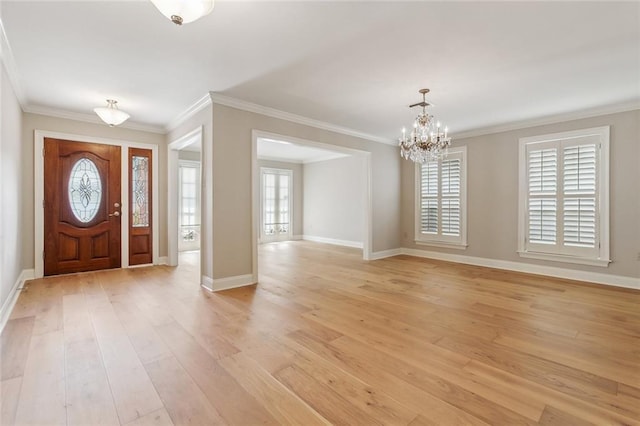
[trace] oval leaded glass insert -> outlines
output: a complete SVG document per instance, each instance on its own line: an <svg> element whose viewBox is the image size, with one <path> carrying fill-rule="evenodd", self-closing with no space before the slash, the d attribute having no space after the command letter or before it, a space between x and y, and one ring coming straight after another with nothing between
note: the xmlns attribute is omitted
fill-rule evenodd
<svg viewBox="0 0 640 426"><path fill-rule="evenodd" d="M68 187L68 195L71 209L75 217L81 222L86 223L91 221L97 214L102 196L102 184L98 170L94 162L87 158L82 158L73 165L70 175Z"/></svg>

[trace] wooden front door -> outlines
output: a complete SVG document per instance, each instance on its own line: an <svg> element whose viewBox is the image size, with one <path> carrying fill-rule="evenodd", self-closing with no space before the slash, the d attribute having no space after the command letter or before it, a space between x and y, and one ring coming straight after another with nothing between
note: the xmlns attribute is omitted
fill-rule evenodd
<svg viewBox="0 0 640 426"><path fill-rule="evenodd" d="M115 146L44 138L44 237L44 275L52 275L112 268L119 268L121 264L121 147Z"/></svg>

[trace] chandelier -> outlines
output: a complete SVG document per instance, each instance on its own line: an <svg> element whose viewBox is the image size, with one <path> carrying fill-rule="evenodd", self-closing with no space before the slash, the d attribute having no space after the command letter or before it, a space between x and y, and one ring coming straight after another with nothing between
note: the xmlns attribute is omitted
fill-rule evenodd
<svg viewBox="0 0 640 426"><path fill-rule="evenodd" d="M162 14L177 25L187 24L211 13L214 7L214 0L150 0Z"/></svg>
<svg viewBox="0 0 640 426"><path fill-rule="evenodd" d="M447 149L450 145L451 139L448 135L448 128L444 127L443 131L440 121L434 121L434 117L426 112L426 107L431 105L426 100L426 95L431 90L427 89L423 89L419 90L423 97L423 101L409 106L411 108L418 106L422 108L422 112L419 113L413 125L413 129L408 137L405 128L402 129L402 136L399 140L401 155L404 159L409 159L415 162L423 163L441 158L447 155Z"/></svg>
<svg viewBox="0 0 640 426"><path fill-rule="evenodd" d="M118 109L116 100L107 99L107 107L102 107L94 108L94 112L107 124L111 127L117 126L121 124L131 116L129 114L123 111Z"/></svg>

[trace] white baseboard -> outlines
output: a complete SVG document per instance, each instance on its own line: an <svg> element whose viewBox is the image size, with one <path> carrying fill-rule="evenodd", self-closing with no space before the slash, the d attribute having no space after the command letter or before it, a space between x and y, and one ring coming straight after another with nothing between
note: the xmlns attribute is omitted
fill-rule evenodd
<svg viewBox="0 0 640 426"><path fill-rule="evenodd" d="M216 292L218 291L231 289L245 286L252 285L257 283L257 278L252 274L246 274L244 275L234 276L217 279L212 279L212 286L211 291Z"/></svg>
<svg viewBox="0 0 640 426"><path fill-rule="evenodd" d="M16 303L20 293L19 291L22 287L25 281L29 280L34 279L35 275L34 269L26 269L21 272L18 278L14 284L7 298L4 303L0 309L0 333L3 331L6 324Z"/></svg>
<svg viewBox="0 0 640 426"><path fill-rule="evenodd" d="M162 256L158 258L158 265L168 265L168 256Z"/></svg>
<svg viewBox="0 0 640 426"><path fill-rule="evenodd" d="M207 276L203 275L201 277L201 287L211 292L213 291L213 279Z"/></svg>
<svg viewBox="0 0 640 426"><path fill-rule="evenodd" d="M399 248L395 248L397 249L391 249L375 252L370 253L368 261L369 260L377 260L395 256L403 254L403 249Z"/></svg>
<svg viewBox="0 0 640 426"><path fill-rule="evenodd" d="M336 245L350 247L363 249L363 244L362 242L343 240L329 238L306 235L303 235L302 238L304 240L316 242Z"/></svg>
<svg viewBox="0 0 640 426"><path fill-rule="evenodd" d="M292 240L297 240L295 241L302 240L303 240L303 235L293 235L291 239Z"/></svg>
<svg viewBox="0 0 640 426"><path fill-rule="evenodd" d="M439 252L429 251L407 248L401 248L402 254L418 257L434 259L499 269L554 277L594 283L628 288L635 289L640 289L640 278L629 277L562 268L524 263L477 257Z"/></svg>

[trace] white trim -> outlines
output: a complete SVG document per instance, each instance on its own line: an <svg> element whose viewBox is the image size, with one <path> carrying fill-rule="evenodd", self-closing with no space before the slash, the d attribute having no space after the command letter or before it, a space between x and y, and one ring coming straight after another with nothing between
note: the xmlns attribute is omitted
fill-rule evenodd
<svg viewBox="0 0 640 426"><path fill-rule="evenodd" d="M285 159L277 157L262 156L258 156L258 160L261 161L267 161L280 162L296 164L302 164L304 163L300 160L292 159Z"/></svg>
<svg viewBox="0 0 640 426"><path fill-rule="evenodd" d="M364 244L362 242L343 240L323 237L307 235L303 235L302 238L303 240L321 243L350 247L362 249Z"/></svg>
<svg viewBox="0 0 640 426"><path fill-rule="evenodd" d="M210 92L210 96L212 103L226 106L275 118L308 126L333 132L347 135L371 141L396 146L396 141L366 133L356 130L313 119L295 114L283 111L231 97L214 92Z"/></svg>
<svg viewBox="0 0 640 426"><path fill-rule="evenodd" d="M201 287L210 292L213 292L213 279L207 276L203 275L201 275Z"/></svg>
<svg viewBox="0 0 640 426"><path fill-rule="evenodd" d="M55 108L37 105L32 105L30 104L23 107L24 112L65 119L107 126L97 115L77 112ZM116 127L159 134L165 134L165 129L162 127L145 124L137 123L133 121L126 121Z"/></svg>
<svg viewBox="0 0 640 426"><path fill-rule="evenodd" d="M465 250L468 246L468 244L460 243L436 241L423 241L418 240L414 241L416 245L427 246L452 249Z"/></svg>
<svg viewBox="0 0 640 426"><path fill-rule="evenodd" d="M117 146L121 147L121 268L129 268L129 240L128 235L129 213L128 148L135 148L150 149L152 153L152 188L152 252L152 258L153 264L158 264L159 258L159 146L154 144L87 136L40 130L35 129L34 134L34 259L35 263L34 276L38 278L44 277L44 262L42 256L44 249L44 213L43 209L44 191L44 163L43 150L45 137L82 142Z"/></svg>
<svg viewBox="0 0 640 426"><path fill-rule="evenodd" d="M394 249L390 249L371 253L370 258L367 260L377 260L396 256L404 254L403 253L403 249L401 248L396 248Z"/></svg>
<svg viewBox="0 0 640 426"><path fill-rule="evenodd" d="M429 251L407 248L402 248L402 254L412 256L486 267L546 276L621 287L636 289L640 289L640 278L629 277L584 271L540 265L486 258L475 257L463 255Z"/></svg>
<svg viewBox="0 0 640 426"><path fill-rule="evenodd" d="M168 265L168 256L160 256L158 259L158 265Z"/></svg>
<svg viewBox="0 0 640 426"><path fill-rule="evenodd" d="M589 118L637 110L640 109L640 102L636 101L618 103L582 110L556 114L547 116L514 121L498 125L467 130L453 135L456 140L505 132L564 122Z"/></svg>
<svg viewBox="0 0 640 426"><path fill-rule="evenodd" d="M212 279L212 289L211 291L215 292L225 290L252 285L257 283L256 277L252 274L244 274L246 275L241 275L216 279Z"/></svg>
<svg viewBox="0 0 640 426"><path fill-rule="evenodd" d="M211 97L209 92L195 102L169 122L165 127L165 132L169 132L175 129L199 112L211 104Z"/></svg>
<svg viewBox="0 0 640 426"><path fill-rule="evenodd" d="M540 253L524 251L525 252L518 251L519 256L525 258L529 258L541 260L558 262L578 264L602 267L607 267L612 261L608 259L598 259L581 257L577 257L559 254Z"/></svg>
<svg viewBox="0 0 640 426"><path fill-rule="evenodd" d="M34 279L34 269L27 269L21 271L16 281L12 287L4 303L0 309L0 333L2 333L7 322L19 297L23 284L28 280Z"/></svg>

